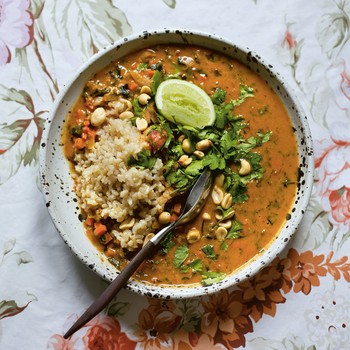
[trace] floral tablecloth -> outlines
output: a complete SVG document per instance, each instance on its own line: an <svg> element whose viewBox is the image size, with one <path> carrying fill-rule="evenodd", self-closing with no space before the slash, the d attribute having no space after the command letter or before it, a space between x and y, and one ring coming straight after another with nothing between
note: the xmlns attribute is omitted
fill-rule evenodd
<svg viewBox="0 0 350 350"><path fill-rule="evenodd" d="M150 1L110 0L0 0L0 300L0 349L177 349L181 350L194 349L350 349L350 265L349 261L350 241L350 2L346 0L244 0L199 1L189 0L154 0ZM253 49L268 61L290 82L306 111L314 140L316 175L312 197L306 214L294 238L280 256L256 276L234 288L200 299L166 301L148 298L124 291L98 316L67 341L63 339L63 334L78 316L101 292L107 284L88 269L72 254L54 228L41 194L38 171L38 152L42 132L54 100L60 90L80 65L106 45L128 34L164 28L189 28L218 34L241 46Z"/></svg>

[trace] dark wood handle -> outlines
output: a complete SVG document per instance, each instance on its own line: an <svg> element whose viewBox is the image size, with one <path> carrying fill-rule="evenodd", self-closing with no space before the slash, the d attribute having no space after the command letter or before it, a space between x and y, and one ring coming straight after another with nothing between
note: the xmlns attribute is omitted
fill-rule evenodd
<svg viewBox="0 0 350 350"><path fill-rule="evenodd" d="M86 311L82 315L65 334L64 337L66 339L72 335L89 321L101 311L105 308L105 307L122 288L137 269L141 264L144 261L155 253L158 247L149 241L134 257L128 264L119 274L115 279L106 289Z"/></svg>

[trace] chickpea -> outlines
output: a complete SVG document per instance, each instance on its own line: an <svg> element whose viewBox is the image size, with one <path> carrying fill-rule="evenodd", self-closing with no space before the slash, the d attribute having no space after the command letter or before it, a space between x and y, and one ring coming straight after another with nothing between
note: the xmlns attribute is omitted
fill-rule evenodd
<svg viewBox="0 0 350 350"><path fill-rule="evenodd" d="M169 212L165 211L163 212L162 212L159 216L158 220L160 224L164 225L169 223L171 218L171 214Z"/></svg>

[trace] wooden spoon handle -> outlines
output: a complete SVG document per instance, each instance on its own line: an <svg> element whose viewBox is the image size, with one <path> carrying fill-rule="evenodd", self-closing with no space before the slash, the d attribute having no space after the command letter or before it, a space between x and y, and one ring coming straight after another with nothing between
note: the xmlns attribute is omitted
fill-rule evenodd
<svg viewBox="0 0 350 350"><path fill-rule="evenodd" d="M64 336L65 340L73 334L88 322L101 311L105 308L105 307L122 288L137 269L141 264L144 261L155 253L157 249L157 247L153 242L149 241L134 257L128 264L119 274L115 279L95 301L91 305L72 326L66 333Z"/></svg>

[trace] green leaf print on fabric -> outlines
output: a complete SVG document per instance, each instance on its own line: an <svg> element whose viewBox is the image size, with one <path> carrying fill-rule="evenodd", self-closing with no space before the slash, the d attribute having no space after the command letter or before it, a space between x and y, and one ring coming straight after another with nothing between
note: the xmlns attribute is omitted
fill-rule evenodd
<svg viewBox="0 0 350 350"><path fill-rule="evenodd" d="M1 301L0 302L0 320L6 317L9 317L14 316L22 312L28 306L30 302L28 302L25 306L21 307L20 308L14 300L3 300Z"/></svg>
<svg viewBox="0 0 350 350"><path fill-rule="evenodd" d="M46 112L44 111L36 113L31 96L25 90L18 90L0 85L0 100L11 104L12 113L10 115L11 121L0 124L0 185L16 174L21 165L27 166L37 163L39 146L44 124L44 119L40 116Z"/></svg>
<svg viewBox="0 0 350 350"><path fill-rule="evenodd" d="M174 9L176 5L176 0L163 0L164 3L171 8Z"/></svg>
<svg viewBox="0 0 350 350"><path fill-rule="evenodd" d="M62 40L68 40L68 43L72 50L79 52L86 58L88 58L100 49L122 37L131 34L131 27L122 11L118 8L114 7L111 0L101 0L97 2L93 0L63 0L55 3L52 14L53 24Z"/></svg>
<svg viewBox="0 0 350 350"><path fill-rule="evenodd" d="M322 51L326 53L328 57L336 56L350 38L350 20L349 15L350 7L350 3L345 1L339 1L338 3L334 1L335 7L334 12L330 13L324 14L318 24L317 29L316 37L322 49Z"/></svg>

